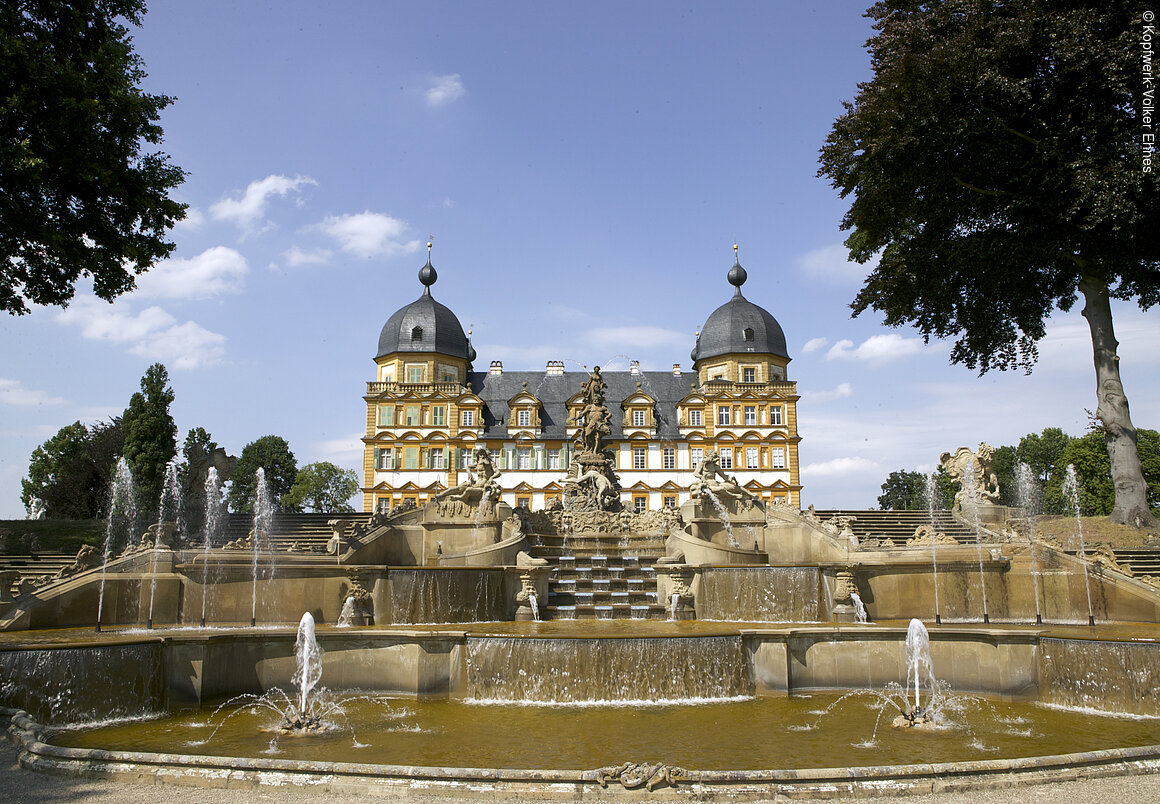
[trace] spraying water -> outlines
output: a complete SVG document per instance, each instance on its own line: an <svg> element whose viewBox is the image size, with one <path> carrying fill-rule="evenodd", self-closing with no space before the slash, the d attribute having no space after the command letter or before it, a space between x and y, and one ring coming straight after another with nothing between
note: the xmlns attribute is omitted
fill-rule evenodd
<svg viewBox="0 0 1160 804"><path fill-rule="evenodd" d="M314 619L309 612L305 612L299 623L295 647L296 669L291 679L291 683L298 688L298 709L299 719L303 721L300 727L308 725L308 700L310 693L320 681L322 673L322 658L323 652L316 639Z"/></svg>
<svg viewBox="0 0 1160 804"><path fill-rule="evenodd" d="M970 504L973 516L981 593L983 614L983 623L989 623L989 616L987 604L986 589L981 540L981 525L979 517L979 494L976 477L976 465L973 459L968 462L962 481L966 499Z"/></svg>
<svg viewBox="0 0 1160 804"><path fill-rule="evenodd" d="M219 478L216 467L210 467L208 471L205 486L204 540L201 626L205 627L207 620L207 602L209 595L209 578L210 552L220 533L225 515Z"/></svg>
<svg viewBox="0 0 1160 804"><path fill-rule="evenodd" d="M716 495L706 487L703 490L710 500L722 523L728 536L731 547L740 547L740 546L734 535L730 520L726 510Z"/></svg>
<svg viewBox="0 0 1160 804"><path fill-rule="evenodd" d="M351 627L354 614L355 599L353 595L347 597L336 623L336 627L345 628Z"/></svg>
<svg viewBox="0 0 1160 804"><path fill-rule="evenodd" d="M924 624L916 618L909 623L905 645L907 668L907 698L913 682L913 711L917 719L923 715L920 690L924 683L932 696L936 688L930 654L929 634Z"/></svg>
<svg viewBox="0 0 1160 804"><path fill-rule="evenodd" d="M941 624L941 612L939 604L939 593L937 561L937 526L935 516L937 489L937 475L934 471L925 477L925 488L924 488L931 528L931 551L935 622Z"/></svg>
<svg viewBox="0 0 1160 804"><path fill-rule="evenodd" d="M1075 515L1079 545L1079 552L1078 556L1083 566L1089 618L1089 625L1095 625L1094 612L1092 603L1090 578L1086 556L1079 498L1079 485L1074 465L1069 464L1063 483L1063 490L1071 504Z"/></svg>
<svg viewBox="0 0 1160 804"><path fill-rule="evenodd" d="M260 548L267 539L272 525L273 517L273 507L270 490L266 481L264 469L258 468L256 475L255 497L253 505L253 522L252 539L253 545L252 609L251 626L256 624L257 584L259 575L258 566Z"/></svg>
<svg viewBox="0 0 1160 804"><path fill-rule="evenodd" d="M537 597L534 593L530 593L528 599L531 610L532 609L534 620L538 622L541 620Z"/></svg>
<svg viewBox="0 0 1160 804"><path fill-rule="evenodd" d="M128 541L136 531L136 490L131 472L125 459L121 457L117 462L112 485L99 590L98 612L96 630L100 631L102 621L107 569L110 557L119 545L123 535Z"/></svg>
<svg viewBox="0 0 1160 804"><path fill-rule="evenodd" d="M152 628L157 580L157 568L159 553L162 546L162 537L163 527L170 522L179 526L174 530L175 538L180 529L178 522L181 516L182 503L178 472L178 460L175 456L167 465L158 510L158 521L154 536L154 541L151 559L151 577L150 600L147 628Z"/></svg>
<svg viewBox="0 0 1160 804"><path fill-rule="evenodd" d="M1036 612L1036 623L1042 623L1040 580L1041 574L1034 536L1034 513L1038 511L1041 500L1041 490L1033 471L1025 462L1019 462L1016 467L1016 486L1019 503L1025 510L1026 532L1032 566L1031 571L1033 581Z"/></svg>
<svg viewBox="0 0 1160 804"><path fill-rule="evenodd" d="M855 620L857 623L864 624L868 622L868 613L860 596L856 591L851 591L850 596L855 609Z"/></svg>

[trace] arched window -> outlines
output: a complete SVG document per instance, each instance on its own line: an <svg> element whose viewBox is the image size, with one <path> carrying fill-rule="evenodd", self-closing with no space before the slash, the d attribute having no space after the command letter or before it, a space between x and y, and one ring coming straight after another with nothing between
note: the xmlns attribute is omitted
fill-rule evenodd
<svg viewBox="0 0 1160 804"><path fill-rule="evenodd" d="M412 341L421 341L423 336L423 330L421 326L415 326L411 332L411 337Z"/></svg>

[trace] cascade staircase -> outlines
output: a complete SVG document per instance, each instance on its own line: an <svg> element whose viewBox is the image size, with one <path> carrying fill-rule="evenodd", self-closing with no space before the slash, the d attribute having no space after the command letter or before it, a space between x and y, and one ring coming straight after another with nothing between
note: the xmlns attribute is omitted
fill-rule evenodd
<svg viewBox="0 0 1160 804"><path fill-rule="evenodd" d="M327 544L332 535L328 521L339 518L361 523L365 526L371 517L370 513L303 513L299 514L274 514L269 537L272 552L288 552L293 544L297 544L300 552L325 554ZM231 513L223 529L219 542L212 546L217 547L234 540L247 538L253 526L252 514Z"/></svg>
<svg viewBox="0 0 1160 804"><path fill-rule="evenodd" d="M657 600L655 564L665 553L663 537L634 534L589 533L551 536L533 536L533 545L529 551L533 557L545 559L554 570L549 580L547 606L543 607L545 619L666 619L666 606Z"/></svg>
<svg viewBox="0 0 1160 804"><path fill-rule="evenodd" d="M823 522L835 516L854 517L851 527L859 541L889 538L897 546L906 546L908 540L914 537L917 528L924 525L931 526L931 512L926 510L816 510L816 514ZM937 510L933 512L935 530L944 533L962 545L974 545L976 541L975 530L957 521L949 511Z"/></svg>

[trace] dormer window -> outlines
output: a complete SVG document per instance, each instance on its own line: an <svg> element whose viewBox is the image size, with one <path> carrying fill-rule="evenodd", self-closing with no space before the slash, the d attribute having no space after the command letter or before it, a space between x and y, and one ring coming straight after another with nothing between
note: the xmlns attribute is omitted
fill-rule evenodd
<svg viewBox="0 0 1160 804"><path fill-rule="evenodd" d="M421 326L414 326L411 332L411 337L412 341L421 341L423 337L423 330Z"/></svg>
<svg viewBox="0 0 1160 804"><path fill-rule="evenodd" d="M517 410L517 426L522 427L531 427L531 412L526 409Z"/></svg>
<svg viewBox="0 0 1160 804"><path fill-rule="evenodd" d="M743 331L743 337L744 341L749 342L754 341L754 329L746 327Z"/></svg>

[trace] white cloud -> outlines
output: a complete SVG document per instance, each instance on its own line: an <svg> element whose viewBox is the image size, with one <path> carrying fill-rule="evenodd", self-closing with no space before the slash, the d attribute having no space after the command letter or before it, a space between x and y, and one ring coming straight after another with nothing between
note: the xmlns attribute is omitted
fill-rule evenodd
<svg viewBox="0 0 1160 804"><path fill-rule="evenodd" d="M163 362L172 368L188 369L211 365L220 361L224 353L225 336L207 330L191 321L179 324L174 316L158 306L151 306L135 314L126 302L113 306L91 296L76 297L69 307L59 313L57 319L60 323L79 327L83 338L104 341L118 345L128 345L130 353Z"/></svg>
<svg viewBox="0 0 1160 804"><path fill-rule="evenodd" d="M52 396L43 391L23 388L21 381L4 378L0 378L0 404L15 406L61 405L65 400L61 398Z"/></svg>
<svg viewBox="0 0 1160 804"><path fill-rule="evenodd" d="M311 250L302 249L297 246L293 246L282 254L290 266L295 267L303 265L322 264L326 264L330 259L333 253L329 250L320 248Z"/></svg>
<svg viewBox="0 0 1160 804"><path fill-rule="evenodd" d="M839 285L859 285L877 264L877 257L864 265L848 260L848 250L845 246L838 244L815 249L798 258L798 266L809 279L828 284Z"/></svg>
<svg viewBox="0 0 1160 804"><path fill-rule="evenodd" d="M421 243L417 240L402 240L407 228L405 222L380 213L366 212L356 214L327 217L318 227L336 241L341 249L361 257L392 256L416 251Z"/></svg>
<svg viewBox="0 0 1160 804"><path fill-rule="evenodd" d="M829 390L821 391L802 391L802 398L807 400L811 403L825 402L852 396L853 391L851 383L843 382L834 388Z"/></svg>
<svg viewBox="0 0 1160 804"><path fill-rule="evenodd" d="M873 365L877 365L912 356L926 351L940 349L940 344L925 344L921 337L906 338L895 333L870 336L860 345L855 348L853 341L846 339L836 342L825 355L827 360L841 359L863 361Z"/></svg>
<svg viewBox="0 0 1160 804"><path fill-rule="evenodd" d="M159 263L137 278L136 295L147 298L204 299L227 293L241 292L244 278L249 270L245 258L235 250L221 245L208 249L195 257L165 260Z"/></svg>
<svg viewBox="0 0 1160 804"><path fill-rule="evenodd" d="M819 350L825 347L828 343L828 339L824 337L817 337L806 342L802 348L802 353L811 353Z"/></svg>
<svg viewBox="0 0 1160 804"><path fill-rule="evenodd" d="M316 181L308 177L298 176L292 178L282 175L272 175L250 183L239 198L225 198L211 205L209 209L210 214L214 219L231 221L245 229L252 229L264 218L270 198L296 192L304 185L317 185Z"/></svg>
<svg viewBox="0 0 1160 804"><path fill-rule="evenodd" d="M462 83L461 77L458 73L441 76L431 78L431 85L425 92L425 99L428 106L434 108L444 106L453 102L463 96L466 91Z"/></svg>
<svg viewBox="0 0 1160 804"><path fill-rule="evenodd" d="M186 216L175 224L174 229L177 230L193 231L198 229L204 224L205 218L204 214L197 207L189 206L186 210Z"/></svg>
<svg viewBox="0 0 1160 804"><path fill-rule="evenodd" d="M814 477L844 476L877 473L881 471L878 463L869 459L861 457L841 457L818 463L809 464L801 468L801 472L803 479Z"/></svg>

